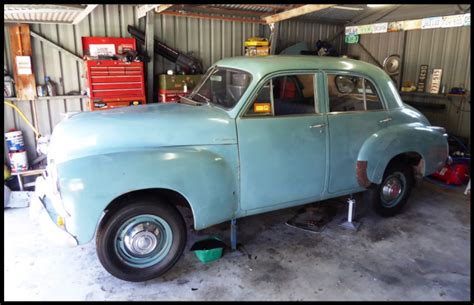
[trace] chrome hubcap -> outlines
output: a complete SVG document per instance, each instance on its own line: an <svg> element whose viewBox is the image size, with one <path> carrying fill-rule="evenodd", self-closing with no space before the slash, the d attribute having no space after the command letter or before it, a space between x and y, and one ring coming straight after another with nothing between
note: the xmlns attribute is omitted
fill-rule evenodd
<svg viewBox="0 0 474 305"><path fill-rule="evenodd" d="M393 177L389 179L388 179L384 185L382 191L382 196L385 201L390 201L398 198L402 192L402 186L401 182L398 178L394 177Z"/></svg>
<svg viewBox="0 0 474 305"><path fill-rule="evenodd" d="M124 242L126 249L136 256L143 256L148 254L152 252L157 247L159 239L160 234L160 230L156 225L148 223L140 223L129 230L126 234L124 238Z"/></svg>

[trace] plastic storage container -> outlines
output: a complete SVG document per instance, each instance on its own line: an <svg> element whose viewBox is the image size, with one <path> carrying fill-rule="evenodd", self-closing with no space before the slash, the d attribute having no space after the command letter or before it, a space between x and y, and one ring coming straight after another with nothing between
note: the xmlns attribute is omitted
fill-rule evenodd
<svg viewBox="0 0 474 305"><path fill-rule="evenodd" d="M195 254L199 260L203 263L208 263L219 259L222 255L225 244L219 239L215 237L206 239L197 242L192 246L190 250L195 252Z"/></svg>

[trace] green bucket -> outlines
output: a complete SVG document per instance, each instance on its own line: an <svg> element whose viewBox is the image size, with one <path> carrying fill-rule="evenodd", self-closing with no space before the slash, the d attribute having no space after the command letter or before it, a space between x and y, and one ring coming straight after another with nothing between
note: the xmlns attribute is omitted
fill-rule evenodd
<svg viewBox="0 0 474 305"><path fill-rule="evenodd" d="M194 251L198 259L203 263L208 263L219 259L222 255L225 245L219 238L213 237L214 238L209 238L201 240L197 242L191 247L190 251Z"/></svg>

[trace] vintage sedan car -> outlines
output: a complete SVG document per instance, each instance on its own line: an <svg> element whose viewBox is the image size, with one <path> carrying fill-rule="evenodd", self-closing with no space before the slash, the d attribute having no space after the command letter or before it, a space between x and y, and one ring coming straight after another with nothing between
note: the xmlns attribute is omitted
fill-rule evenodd
<svg viewBox="0 0 474 305"><path fill-rule="evenodd" d="M381 69L365 62L343 58L307 56L227 57L210 68L191 94L176 103L160 103L95 112L85 112L73 115L59 123L54 130L49 148L47 175L38 181L37 195L53 220L80 245L95 239L98 257L104 268L114 276L127 281L144 281L161 275L175 264L185 248L187 232L183 216L176 206L182 205L191 209L195 230L247 216L365 191L365 198L380 215L391 216L403 210L416 179L435 172L444 165L448 155L447 135L442 127L433 127L421 113L403 103L391 78Z"/></svg>

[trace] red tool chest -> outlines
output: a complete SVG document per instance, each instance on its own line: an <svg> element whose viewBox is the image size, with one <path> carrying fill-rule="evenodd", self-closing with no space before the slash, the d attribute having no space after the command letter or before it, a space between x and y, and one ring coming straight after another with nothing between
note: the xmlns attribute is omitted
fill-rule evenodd
<svg viewBox="0 0 474 305"><path fill-rule="evenodd" d="M89 99L89 108L91 111L108 109L142 104L146 104L146 99L144 73L144 62L126 62L121 60L105 59L96 59L98 55L124 55L127 51L136 49L136 43L134 38L87 37L82 38L85 57L85 65L87 81L87 92Z"/></svg>

